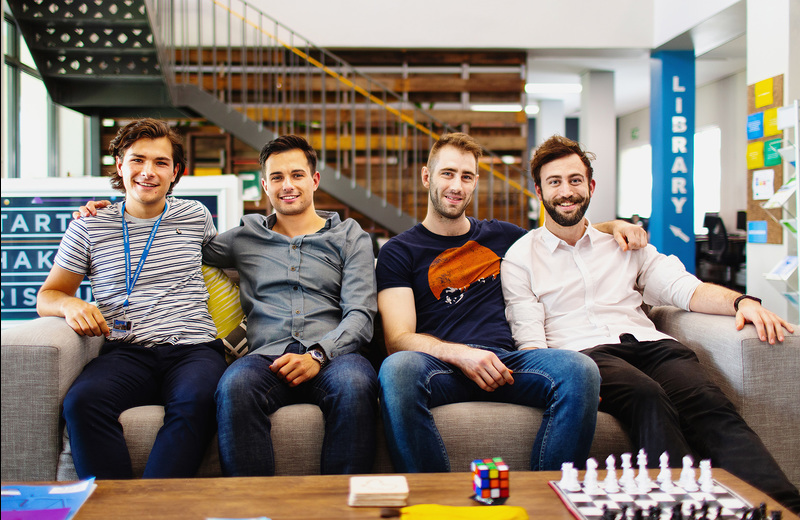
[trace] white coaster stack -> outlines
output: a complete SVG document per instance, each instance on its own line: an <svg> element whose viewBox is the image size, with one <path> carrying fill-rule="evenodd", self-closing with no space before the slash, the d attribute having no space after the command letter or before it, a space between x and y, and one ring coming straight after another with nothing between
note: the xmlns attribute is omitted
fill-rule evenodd
<svg viewBox="0 0 800 520"><path fill-rule="evenodd" d="M407 481L404 476L387 476L377 475L375 476L358 476L350 477L350 491L348 504L352 506L369 507L401 507L406 505L409 492Z"/></svg>

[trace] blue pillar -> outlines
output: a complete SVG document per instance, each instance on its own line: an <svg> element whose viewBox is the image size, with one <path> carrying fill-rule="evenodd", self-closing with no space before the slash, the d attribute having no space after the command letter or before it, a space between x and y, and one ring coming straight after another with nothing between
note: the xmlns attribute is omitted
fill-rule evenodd
<svg viewBox="0 0 800 520"><path fill-rule="evenodd" d="M650 241L661 253L676 255L690 272L695 273L695 256L693 171L695 120L695 62L694 51L658 51L653 53L651 63L651 92L650 109L653 184L652 189L652 212L649 224Z"/></svg>

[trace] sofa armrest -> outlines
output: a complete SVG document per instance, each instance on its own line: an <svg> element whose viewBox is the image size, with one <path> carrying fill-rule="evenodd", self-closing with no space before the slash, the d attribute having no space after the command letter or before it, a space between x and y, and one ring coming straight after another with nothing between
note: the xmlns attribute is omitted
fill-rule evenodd
<svg viewBox="0 0 800 520"><path fill-rule="evenodd" d="M88 361L97 356L104 341L103 337L82 337L75 333L63 318L48 317L36 319L2 331L2 362L2 481L15 481L55 480L58 458L61 447L61 405L66 392Z"/></svg>
<svg viewBox="0 0 800 520"><path fill-rule="evenodd" d="M658 329L694 350L710 377L730 399L747 423L759 436L795 485L800 484L800 377L800 335L786 333L785 342L772 345L759 341L754 325L748 325L741 331L736 331L733 317L708 315L688 312L672 307L659 307L651 310L650 315Z"/></svg>

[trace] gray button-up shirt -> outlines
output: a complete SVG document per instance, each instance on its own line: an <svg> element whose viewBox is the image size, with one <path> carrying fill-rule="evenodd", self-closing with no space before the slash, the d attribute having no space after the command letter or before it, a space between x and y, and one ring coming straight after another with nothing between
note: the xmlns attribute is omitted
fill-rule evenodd
<svg viewBox="0 0 800 520"><path fill-rule="evenodd" d="M223 268L235 268L239 270L241 303L247 319L247 337L251 352L266 355L280 355L291 342L298 341L307 348L317 345L323 348L329 358L356 351L372 339L373 322L377 309L373 251L369 235L352 219L341 221L337 212L321 212L317 214L326 220L326 226L316 233L292 238L272 231L277 216L245 215L239 226L217 236L203 248L203 263Z"/></svg>

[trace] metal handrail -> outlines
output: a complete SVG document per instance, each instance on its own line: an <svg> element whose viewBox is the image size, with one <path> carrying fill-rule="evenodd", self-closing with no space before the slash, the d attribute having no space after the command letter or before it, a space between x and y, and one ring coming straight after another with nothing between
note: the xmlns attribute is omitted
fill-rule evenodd
<svg viewBox="0 0 800 520"><path fill-rule="evenodd" d="M194 84L252 120L277 134L296 133L305 136L317 149L321 163L333 168L337 175L347 175L354 186L359 185L375 196L420 220L426 206L419 204L419 166L425 164L430 145L442 135L456 130L420 108L413 106L402 97L327 50L317 46L244 0L146 0L162 70L171 89L178 84ZM527 200L534 195L527 188L529 177L523 170L504 164L496 154L487 150L479 165L480 170L490 174L488 186L479 188L473 213L480 217L495 218L495 196L505 200L505 214L501 218L510 219L512 205L521 226L527 226ZM498 190L494 178L503 182ZM203 56L210 49L210 60ZM494 165L502 165L502 172Z"/></svg>

